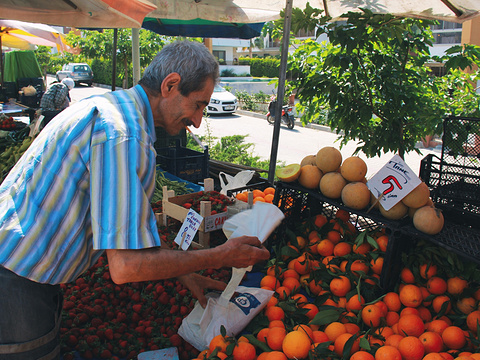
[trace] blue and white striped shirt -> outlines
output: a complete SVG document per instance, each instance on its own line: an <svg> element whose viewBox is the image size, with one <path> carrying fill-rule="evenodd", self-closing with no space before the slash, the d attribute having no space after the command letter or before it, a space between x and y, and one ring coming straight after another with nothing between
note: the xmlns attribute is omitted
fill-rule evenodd
<svg viewBox="0 0 480 360"><path fill-rule="evenodd" d="M113 92L83 100L66 109L45 127L0 186L0 264L21 276L38 282L53 284L71 282L95 263L105 249L137 249L161 246L154 215L149 200L154 192L156 153L154 149L155 133L153 117L147 96L142 87L138 85L131 89Z"/></svg>

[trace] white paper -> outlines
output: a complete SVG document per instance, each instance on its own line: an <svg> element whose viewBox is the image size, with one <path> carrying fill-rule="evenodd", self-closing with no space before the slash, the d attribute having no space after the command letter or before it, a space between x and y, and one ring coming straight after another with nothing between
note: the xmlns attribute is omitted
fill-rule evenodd
<svg viewBox="0 0 480 360"><path fill-rule="evenodd" d="M388 211L390 209L400 201L422 182L419 178L408 166L399 155L396 155L383 167L367 182L367 186L374 196L377 198L382 197L379 201L383 208Z"/></svg>
<svg viewBox="0 0 480 360"><path fill-rule="evenodd" d="M193 240L195 235L199 228L203 220L203 217L192 209L190 209L174 241L177 243L182 250L187 250L191 244Z"/></svg>

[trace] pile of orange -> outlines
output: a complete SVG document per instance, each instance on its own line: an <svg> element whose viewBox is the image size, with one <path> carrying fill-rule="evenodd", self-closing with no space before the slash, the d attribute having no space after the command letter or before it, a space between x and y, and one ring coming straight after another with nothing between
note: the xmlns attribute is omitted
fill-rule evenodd
<svg viewBox="0 0 480 360"><path fill-rule="evenodd" d="M364 360L480 360L480 343L477 332L480 328L480 288L460 275L448 276L444 266L427 260L424 249L416 249L420 255L409 262L401 272L399 281L393 291L384 292L379 285L389 238L382 229L374 229L365 234L354 226L347 211L338 210L332 219L319 214L299 225L294 236L289 235L284 247L274 254L260 283L260 287L273 290L274 294L255 323L267 325L251 329L251 333L238 340L233 337L221 337L228 344L234 344L215 354L213 345L199 359L227 358L237 360L337 359ZM255 352L235 350L242 341L247 342L255 348ZM253 347L242 345L246 350Z"/></svg>
<svg viewBox="0 0 480 360"><path fill-rule="evenodd" d="M253 203L260 202L258 201L263 202L272 203L274 198L275 192L275 188L273 187L268 187L263 190L257 189L255 189L251 191L253 195ZM248 202L248 191L243 191L241 192L240 192L235 195L236 199L241 201Z"/></svg>

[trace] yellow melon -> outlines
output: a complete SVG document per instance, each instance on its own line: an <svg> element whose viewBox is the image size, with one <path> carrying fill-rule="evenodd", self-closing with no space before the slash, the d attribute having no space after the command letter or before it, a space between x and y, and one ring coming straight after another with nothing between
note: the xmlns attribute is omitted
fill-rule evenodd
<svg viewBox="0 0 480 360"><path fill-rule="evenodd" d="M322 171L315 165L308 164L300 167L300 174L298 180L301 185L309 189L318 189L320 181L323 175Z"/></svg>
<svg viewBox="0 0 480 360"><path fill-rule="evenodd" d="M301 162L300 165L302 167L306 165L315 165L316 167L316 155L308 155L304 157Z"/></svg>
<svg viewBox="0 0 480 360"><path fill-rule="evenodd" d="M428 205L417 209L413 217L413 223L416 229L427 234L432 235L439 233L442 229L444 225L444 218L442 212L438 209L433 206L428 206Z"/></svg>
<svg viewBox="0 0 480 360"><path fill-rule="evenodd" d="M365 183L361 182L351 182L346 185L342 190L341 195L342 202L347 206L353 209L359 210L363 209L367 207L370 201L370 191Z"/></svg>
<svg viewBox="0 0 480 360"><path fill-rule="evenodd" d="M332 172L338 169L342 163L342 157L341 152L337 149L333 147L323 147L317 152L316 157L316 164L324 174L328 172Z"/></svg>
<svg viewBox="0 0 480 360"><path fill-rule="evenodd" d="M300 174L300 164L292 164L279 168L276 169L275 174L279 179L280 180L286 182L292 182L298 179L298 178Z"/></svg>
<svg viewBox="0 0 480 360"><path fill-rule="evenodd" d="M352 182L358 182L364 180L367 172L367 166L364 160L356 156L352 156L344 160L341 166L341 174L347 181Z"/></svg>
<svg viewBox="0 0 480 360"><path fill-rule="evenodd" d="M380 212L385 218L393 220L397 220L402 218L406 215L408 211L408 207L400 201L390 209L388 211L384 209L382 205L380 204L379 208Z"/></svg>
<svg viewBox="0 0 480 360"><path fill-rule="evenodd" d="M423 206L427 203L430 196L430 191L428 187L424 181L414 189L401 200L407 206L411 208L418 208Z"/></svg>
<svg viewBox="0 0 480 360"><path fill-rule="evenodd" d="M319 187L322 194L328 198L337 199L341 197L342 190L347 183L341 174L337 172L328 172L323 175L320 181Z"/></svg>

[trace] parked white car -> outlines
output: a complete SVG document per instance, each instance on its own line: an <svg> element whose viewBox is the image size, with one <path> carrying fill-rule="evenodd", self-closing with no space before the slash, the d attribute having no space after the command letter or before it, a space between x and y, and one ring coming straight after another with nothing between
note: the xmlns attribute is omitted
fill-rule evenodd
<svg viewBox="0 0 480 360"><path fill-rule="evenodd" d="M211 115L212 114L227 114L234 113L237 109L238 105L237 98L231 93L219 85L216 85L215 87L209 103L207 107L207 114Z"/></svg>

